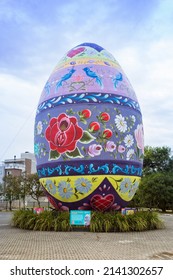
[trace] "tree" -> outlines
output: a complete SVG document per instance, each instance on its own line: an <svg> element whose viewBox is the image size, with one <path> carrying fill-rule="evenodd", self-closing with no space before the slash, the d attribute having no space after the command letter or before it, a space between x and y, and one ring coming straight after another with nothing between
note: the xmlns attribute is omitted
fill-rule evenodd
<svg viewBox="0 0 173 280"><path fill-rule="evenodd" d="M19 198L20 188L20 178L12 175L11 174L7 176L6 175L3 179L4 183L4 195L7 202L8 200L9 204L9 210L12 211L12 204L13 200L17 199Z"/></svg>
<svg viewBox="0 0 173 280"><path fill-rule="evenodd" d="M171 149L168 147L154 147L146 146L145 149L144 157L143 170L143 174L144 176L148 174L159 172L170 172L172 169L173 171L173 158L171 155Z"/></svg>
<svg viewBox="0 0 173 280"><path fill-rule="evenodd" d="M168 147L154 147L146 146L145 149L144 157L143 176L139 188L134 197L130 205L135 205L136 207L143 206L151 208L160 208L163 212L167 209L173 209L173 172L172 174L173 168L173 158L171 155L171 149Z"/></svg>
<svg viewBox="0 0 173 280"><path fill-rule="evenodd" d="M32 198L37 201L38 206L40 207L40 200L39 200L41 196L45 196L44 195L43 189L39 181L39 178L37 174L31 174L26 177L27 191L29 195L31 195Z"/></svg>
<svg viewBox="0 0 173 280"><path fill-rule="evenodd" d="M1 182L0 184L0 196L4 195L3 194L3 186Z"/></svg>
<svg viewBox="0 0 173 280"><path fill-rule="evenodd" d="M29 190L27 181L27 177L25 172L24 171L20 177L20 196L22 199L23 203L23 207L25 210L25 199L27 194L29 194Z"/></svg>
<svg viewBox="0 0 173 280"><path fill-rule="evenodd" d="M166 211L166 209L172 209L173 211L173 174L168 172L165 176L165 173L159 173L157 172L143 177L138 190L137 195L140 199L140 203L142 207L143 206L151 208L158 208L162 210L162 211Z"/></svg>

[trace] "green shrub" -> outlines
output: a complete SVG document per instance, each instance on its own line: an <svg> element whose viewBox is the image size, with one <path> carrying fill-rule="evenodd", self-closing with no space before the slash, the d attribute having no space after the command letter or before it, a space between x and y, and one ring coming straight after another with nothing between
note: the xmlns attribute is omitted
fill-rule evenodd
<svg viewBox="0 0 173 280"><path fill-rule="evenodd" d="M37 218L35 222L34 228L33 228L34 230L47 231L53 230L53 223L54 219L53 215L51 211L46 211L42 212L40 214L36 214L37 216Z"/></svg>
<svg viewBox="0 0 173 280"><path fill-rule="evenodd" d="M133 215L128 215L127 217L130 229L132 230L130 231L142 231L147 230L147 226L148 224L144 212L137 212Z"/></svg>
<svg viewBox="0 0 173 280"><path fill-rule="evenodd" d="M116 218L115 224L116 224L117 231L124 232L126 232L130 230L130 227L128 221L128 217L127 215L123 215L119 213L117 213Z"/></svg>
<svg viewBox="0 0 173 280"><path fill-rule="evenodd" d="M53 227L55 231L69 231L70 229L69 213L67 212L58 212L57 215L53 215L55 216L53 224Z"/></svg>
<svg viewBox="0 0 173 280"><path fill-rule="evenodd" d="M148 211L149 212L146 212L147 228L148 229L152 230L153 229L159 229L164 228L164 223L159 217L158 213L156 212L152 212Z"/></svg>
<svg viewBox="0 0 173 280"><path fill-rule="evenodd" d="M92 232L119 232L140 231L158 229L164 227L163 221L159 218L159 214L155 212L145 211L140 211L135 213L131 215L123 215L119 212L105 212L105 213L93 211L91 214L90 226L86 228ZM14 226L23 229L45 231L68 231L76 229L80 230L85 227L79 226L80 227L70 225L70 217L69 212L49 211L45 211L38 214L32 212L32 210L19 210L14 212L12 221Z"/></svg>
<svg viewBox="0 0 173 280"><path fill-rule="evenodd" d="M32 211L28 210L17 210L19 211L15 211L13 217L12 221L13 225L19 228L26 229L33 229L33 226L32 228L28 228L28 224L30 220L34 220L32 222L33 225L35 225L35 221L37 217Z"/></svg>

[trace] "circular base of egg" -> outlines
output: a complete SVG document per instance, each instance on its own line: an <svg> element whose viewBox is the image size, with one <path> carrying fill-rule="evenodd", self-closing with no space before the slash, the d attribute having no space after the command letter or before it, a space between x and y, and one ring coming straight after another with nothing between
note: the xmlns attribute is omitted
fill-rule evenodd
<svg viewBox="0 0 173 280"><path fill-rule="evenodd" d="M55 68L44 88L38 105L35 123L35 142L34 147L37 164L37 171L42 185L49 200L55 208L61 210L84 209L92 209L100 211L117 210L125 206L133 197L138 187L141 178L144 149L142 118L140 108L134 91L122 69L113 56L104 49L96 44L84 43L70 50L62 59Z"/></svg>

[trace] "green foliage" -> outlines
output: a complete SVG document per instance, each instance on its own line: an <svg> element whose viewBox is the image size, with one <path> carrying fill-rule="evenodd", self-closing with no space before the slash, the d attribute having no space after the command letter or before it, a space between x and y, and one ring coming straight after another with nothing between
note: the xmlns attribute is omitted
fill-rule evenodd
<svg viewBox="0 0 173 280"><path fill-rule="evenodd" d="M121 232L126 232L130 230L130 225L128 220L128 216L126 215L122 215L119 213L118 213L116 218L116 222L117 230Z"/></svg>
<svg viewBox="0 0 173 280"><path fill-rule="evenodd" d="M45 195L44 194L41 184L40 185L38 174L31 174L29 175L25 178L27 191L28 194L31 195L32 198L37 201L38 206L40 207L40 200L39 200L41 196Z"/></svg>
<svg viewBox="0 0 173 280"><path fill-rule="evenodd" d="M120 232L139 231L143 231L152 229L156 229L163 228L164 226L163 222L159 219L158 213L150 211L140 211L130 215L123 215L119 212L107 212L103 213L95 212L92 215L90 227L90 231L95 232Z"/></svg>
<svg viewBox="0 0 173 280"><path fill-rule="evenodd" d="M33 229L34 227L37 216L32 211L28 210L19 210L14 212L12 221L13 225L19 228L26 229Z"/></svg>
<svg viewBox="0 0 173 280"><path fill-rule="evenodd" d="M107 212L103 213L99 212L92 212L90 225L87 229L93 232L118 232L141 231L162 228L164 223L160 219L157 213L148 211L144 212L139 211L134 214L130 215L123 215L119 212ZM76 229L80 230L82 227L71 226L69 220L69 212L57 212L56 214L52 211L45 211L39 214L34 213L30 210L19 210L14 212L13 219L13 225L19 228L31 230L48 231L68 231Z"/></svg>
<svg viewBox="0 0 173 280"><path fill-rule="evenodd" d="M59 212L57 216L55 216L53 225L54 231L69 231L70 229L69 214L68 212Z"/></svg>
<svg viewBox="0 0 173 280"><path fill-rule="evenodd" d="M159 229L164 227L164 224L162 220L160 219L159 218L158 214L155 212L147 212L147 225L148 229L152 230L153 229Z"/></svg>
<svg viewBox="0 0 173 280"><path fill-rule="evenodd" d="M3 194L5 198L5 200L9 202L9 209L11 212L12 208L12 201L19 198L20 189L20 185L21 181L20 182L20 177L13 176L9 174L10 175L6 176L3 178L4 184Z"/></svg>
<svg viewBox="0 0 173 280"><path fill-rule="evenodd" d="M145 149L144 161L143 172L143 176L139 188L136 193L129 205L131 207L137 207L158 208L164 211L169 210L173 210L173 176L172 172L173 168L173 158L171 155L171 149L168 147L154 147L146 146Z"/></svg>
<svg viewBox="0 0 173 280"><path fill-rule="evenodd" d="M157 172L168 172L172 171L173 165L173 158L171 155L171 148L167 147L154 147L146 146L145 149L144 159L143 166L143 174L145 175Z"/></svg>
<svg viewBox="0 0 173 280"><path fill-rule="evenodd" d="M158 173L158 172L143 177L138 190L137 195L140 200L140 206L148 207L153 208L158 208L163 210L161 211L166 211L166 209L172 209L173 207L173 174L171 173Z"/></svg>
<svg viewBox="0 0 173 280"><path fill-rule="evenodd" d="M15 211L13 217L12 222L14 226L24 229L32 230L47 231L70 231L69 214L68 212L59 212L58 215L53 215L55 214L51 211L45 211L38 214L33 212L32 210L27 210L21 209L23 210L19 210Z"/></svg>
<svg viewBox="0 0 173 280"><path fill-rule="evenodd" d="M4 183L4 187L3 189L1 185L0 191L0 195L3 195L5 198L9 203L9 210L12 210L12 202L13 200L21 198L23 201L23 206L25 209L25 199L26 195L30 195L33 199L37 201L38 206L40 207L40 200L39 202L40 197L44 195L44 193L41 185L39 181L39 178L37 174L33 174L27 175L24 173L20 176L14 176L10 174L8 175L3 178Z"/></svg>

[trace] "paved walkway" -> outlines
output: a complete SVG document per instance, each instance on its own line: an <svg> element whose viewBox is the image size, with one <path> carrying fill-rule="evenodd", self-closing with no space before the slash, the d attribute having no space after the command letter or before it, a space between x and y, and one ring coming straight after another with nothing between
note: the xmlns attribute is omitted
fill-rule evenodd
<svg viewBox="0 0 173 280"><path fill-rule="evenodd" d="M24 230L11 227L3 216L4 214L0 212L1 221L0 228L0 259L3 260L60 260L132 260L139 259L137 260L162 259L173 260L173 215L162 215L165 222L166 228L161 230L156 230L143 232L123 233L106 233L76 232L44 232Z"/></svg>

